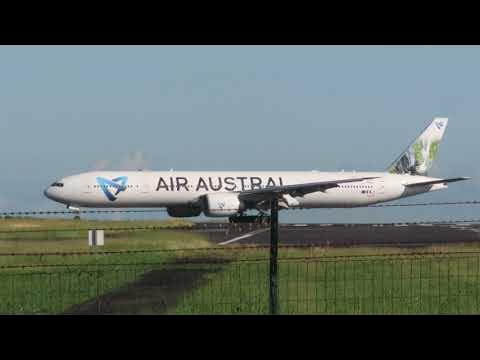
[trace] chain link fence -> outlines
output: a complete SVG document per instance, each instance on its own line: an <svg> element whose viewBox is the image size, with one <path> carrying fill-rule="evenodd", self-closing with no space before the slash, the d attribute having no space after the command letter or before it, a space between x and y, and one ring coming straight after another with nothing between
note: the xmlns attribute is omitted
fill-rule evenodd
<svg viewBox="0 0 480 360"><path fill-rule="evenodd" d="M135 252L110 252L102 254L43 255L44 264L4 265L0 271L0 313L7 314L268 314L268 249L260 247L232 247L223 249ZM449 252L385 253L331 256L323 248L279 248L279 314L479 314L480 252L475 251Z"/></svg>

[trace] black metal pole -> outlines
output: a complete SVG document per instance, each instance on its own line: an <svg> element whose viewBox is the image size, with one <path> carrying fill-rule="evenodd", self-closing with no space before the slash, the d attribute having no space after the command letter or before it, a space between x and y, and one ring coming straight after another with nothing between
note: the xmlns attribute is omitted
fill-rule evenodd
<svg viewBox="0 0 480 360"><path fill-rule="evenodd" d="M277 259L278 249L278 198L271 198L271 210L270 233L270 290L269 296L270 302L270 314L274 315L278 313L278 263Z"/></svg>

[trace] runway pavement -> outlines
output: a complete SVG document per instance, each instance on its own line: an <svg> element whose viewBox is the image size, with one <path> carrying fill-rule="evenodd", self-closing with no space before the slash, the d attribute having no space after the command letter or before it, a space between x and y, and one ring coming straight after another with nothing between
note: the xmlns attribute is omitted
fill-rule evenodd
<svg viewBox="0 0 480 360"><path fill-rule="evenodd" d="M279 243L281 245L346 246L366 245L379 246L421 246L448 243L465 243L480 242L480 224L418 224L414 225L402 224L293 224L280 224ZM245 227L240 230L226 232L225 228L216 230L216 236L212 236L211 240L222 246L255 245L268 245L270 240L270 232L268 228L262 229L258 228L250 229Z"/></svg>

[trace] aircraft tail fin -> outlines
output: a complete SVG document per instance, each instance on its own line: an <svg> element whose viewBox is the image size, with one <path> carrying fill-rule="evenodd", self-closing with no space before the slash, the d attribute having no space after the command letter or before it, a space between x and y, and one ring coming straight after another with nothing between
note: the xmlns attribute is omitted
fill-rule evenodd
<svg viewBox="0 0 480 360"><path fill-rule="evenodd" d="M433 120L413 142L408 147L388 168L387 171L391 173L398 174L427 175L438 153L438 148L448 124L448 118L434 118Z"/></svg>

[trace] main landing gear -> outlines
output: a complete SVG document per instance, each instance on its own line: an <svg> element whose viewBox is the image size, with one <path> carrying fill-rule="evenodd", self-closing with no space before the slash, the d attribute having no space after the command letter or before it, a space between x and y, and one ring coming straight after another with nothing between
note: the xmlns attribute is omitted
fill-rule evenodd
<svg viewBox="0 0 480 360"><path fill-rule="evenodd" d="M241 214L237 215L230 216L229 219L229 223L253 223L257 224L266 225L270 223L270 215L269 215L265 213L261 213L257 215L249 215L249 216Z"/></svg>

